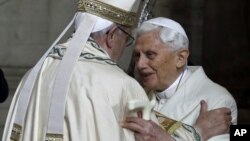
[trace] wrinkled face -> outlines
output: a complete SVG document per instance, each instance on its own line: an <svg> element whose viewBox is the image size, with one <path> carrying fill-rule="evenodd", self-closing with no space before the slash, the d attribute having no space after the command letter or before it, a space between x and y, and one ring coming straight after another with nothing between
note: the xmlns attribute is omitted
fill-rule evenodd
<svg viewBox="0 0 250 141"><path fill-rule="evenodd" d="M177 60L177 56L176 52L165 44L163 44L160 40L158 33L159 31L155 30L154 31L148 32L141 35L137 38L135 46L135 51L133 57L135 58L133 58L135 62L135 72L139 80L139 81L145 88L158 91L162 91L169 87L174 81L178 76L178 72L176 66Z"/></svg>

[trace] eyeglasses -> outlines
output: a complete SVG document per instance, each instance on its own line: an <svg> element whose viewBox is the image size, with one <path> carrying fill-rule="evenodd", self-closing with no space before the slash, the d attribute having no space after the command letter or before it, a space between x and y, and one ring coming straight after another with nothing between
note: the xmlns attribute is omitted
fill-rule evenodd
<svg viewBox="0 0 250 141"><path fill-rule="evenodd" d="M117 25L118 30L119 29L129 37L128 39L127 37L126 46L127 47L133 44L133 43L135 39L132 35L125 31L121 26Z"/></svg>

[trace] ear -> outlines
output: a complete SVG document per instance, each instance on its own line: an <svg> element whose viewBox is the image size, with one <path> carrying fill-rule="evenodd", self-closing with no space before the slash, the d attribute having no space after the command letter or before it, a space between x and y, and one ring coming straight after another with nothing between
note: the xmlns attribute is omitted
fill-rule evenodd
<svg viewBox="0 0 250 141"><path fill-rule="evenodd" d="M107 35L106 41L107 45L108 48L112 48L114 45L114 41L116 36L115 35L115 31L118 29L116 28L118 27L114 26L106 33Z"/></svg>
<svg viewBox="0 0 250 141"><path fill-rule="evenodd" d="M183 49L179 49L177 52L177 59L176 66L178 69L184 67L187 63L188 58L189 54L189 52L188 48L181 48Z"/></svg>

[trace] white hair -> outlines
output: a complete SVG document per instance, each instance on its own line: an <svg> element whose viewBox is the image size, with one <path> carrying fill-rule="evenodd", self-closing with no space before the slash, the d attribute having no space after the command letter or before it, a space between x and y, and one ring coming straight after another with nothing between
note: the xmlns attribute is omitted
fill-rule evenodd
<svg viewBox="0 0 250 141"><path fill-rule="evenodd" d="M170 28L157 25L149 23L143 23L136 31L136 37L137 37L144 33L150 32L155 30L160 29L159 35L160 39L161 42L165 44L172 48L173 50L177 50L183 48L188 48L189 46L189 42L187 38L178 32Z"/></svg>

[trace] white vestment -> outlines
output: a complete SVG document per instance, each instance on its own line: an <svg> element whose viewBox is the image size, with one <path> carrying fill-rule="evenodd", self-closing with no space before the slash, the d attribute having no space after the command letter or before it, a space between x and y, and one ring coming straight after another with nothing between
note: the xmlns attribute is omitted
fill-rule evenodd
<svg viewBox="0 0 250 141"><path fill-rule="evenodd" d="M128 114L126 107L127 102L132 99L139 99L149 101L143 89L137 82L137 81L130 77L112 61L106 52L93 41L88 41L75 66L71 79L69 89L66 100L64 123L64 141L134 141L134 136L132 132L121 127L120 123ZM22 140L31 141L41 141L42 137L46 132L47 124L48 111L50 104L50 99L55 79L55 72L60 63L65 50L69 44L70 40L67 43L55 46L45 61L40 71L34 87L32 90L32 94L26 114L25 120L24 120ZM7 119L3 136L3 141L10 140L11 133L13 125L19 93L22 88L22 83L26 80L24 76L17 90L13 99Z"/></svg>
<svg viewBox="0 0 250 141"><path fill-rule="evenodd" d="M221 86L211 81L206 75L202 68L203 67L192 66L188 66L185 76L180 80L180 84L173 89L172 92L168 93L168 90L161 92L161 95L166 95L160 99L158 104L155 109L157 111L165 115L170 118L184 123L190 125L194 125L198 116L200 112L200 101L205 100L208 105L208 110L224 107L230 108L232 117L232 123L237 125L237 108L235 100L227 90ZM229 134L225 134L216 136L209 139L209 141L229 141ZM176 91L175 90L176 87L178 87Z"/></svg>

